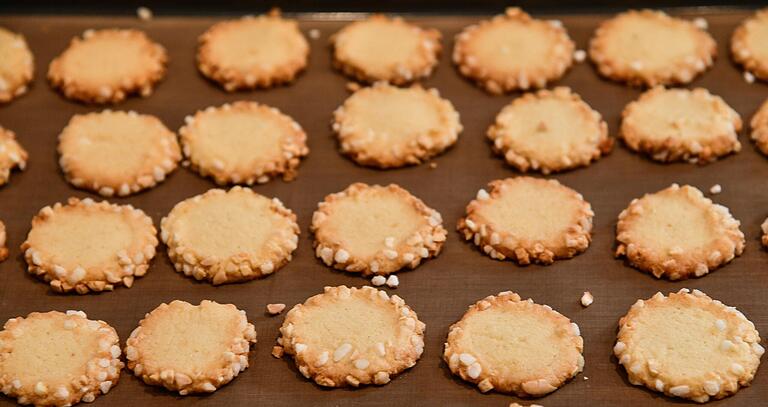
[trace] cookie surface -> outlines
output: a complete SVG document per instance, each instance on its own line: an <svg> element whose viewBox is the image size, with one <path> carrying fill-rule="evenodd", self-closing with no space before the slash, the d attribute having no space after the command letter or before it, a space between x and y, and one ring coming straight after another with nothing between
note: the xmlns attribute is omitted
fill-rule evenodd
<svg viewBox="0 0 768 407"><path fill-rule="evenodd" d="M763 154L768 155L768 100L766 100L760 107L752 118L750 123L751 133L750 137L755 143L758 148Z"/></svg>
<svg viewBox="0 0 768 407"><path fill-rule="evenodd" d="M44 313L33 312L26 317L19 317L8 320L0 334L0 388L5 395L16 399L21 404L32 404L42 406L68 406L82 402L92 403L97 396L107 393L118 382L123 363L120 359L121 352L117 332L104 321L88 319L83 311L69 311L65 313L51 311Z"/></svg>
<svg viewBox="0 0 768 407"><path fill-rule="evenodd" d="M424 89L417 85L409 88L400 88L383 83L378 83L371 87L363 88L353 94L334 112L333 129L339 140L341 152L361 165L386 169L418 164L443 152L454 144L463 128L459 120L459 114L454 108L451 102L441 97L436 89Z"/></svg>
<svg viewBox="0 0 768 407"><path fill-rule="evenodd" d="M306 377L325 387L356 387L369 384L385 385L394 376L415 364L423 352L425 327L416 314L400 297L366 286L359 288L337 287L325 287L323 293L309 298L305 303L294 306L287 314L280 331L281 335L277 342L284 348L285 353L292 356L300 372Z"/></svg>
<svg viewBox="0 0 768 407"><path fill-rule="evenodd" d="M19 144L13 131L4 128L0 126L0 186L9 182L10 175L11 171L17 168L21 170L25 169L27 164L28 154L24 148Z"/></svg>
<svg viewBox="0 0 768 407"><path fill-rule="evenodd" d="M165 179L167 175L176 168L181 158L181 151L175 134L166 128L160 120L154 116L122 111L106 111L73 116L59 136L58 152L60 156L59 163L67 179L72 185L97 192L103 196L110 197L114 195L126 196L154 186Z"/></svg>
<svg viewBox="0 0 768 407"><path fill-rule="evenodd" d="M168 248L168 255L177 271L198 280L207 280L216 285L250 280L271 274L289 262L298 243L299 228L296 222L296 215L288 209L276 198L270 199L246 188L234 187L228 191L213 189L178 203L161 222L161 238Z"/></svg>
<svg viewBox="0 0 768 407"><path fill-rule="evenodd" d="M589 54L599 73L610 79L636 85L654 86L659 85L684 84L688 83L711 66L717 53L715 40L705 31L697 27L693 22L670 16L661 11L649 10L629 10L601 23L590 42Z"/></svg>
<svg viewBox="0 0 768 407"><path fill-rule="evenodd" d="M546 174L588 165L610 151L614 142L608 138L607 125L598 112L593 109L568 87L558 87L551 90L542 90L535 93L528 93L518 98L503 108L497 116L494 124L488 129L487 134L492 143L494 152L504 157L507 163L523 172L531 170Z"/></svg>
<svg viewBox="0 0 768 407"><path fill-rule="evenodd" d="M0 223L0 262L4 261L8 256L9 252L6 246L6 237L7 239L6 229L4 224L1 220Z"/></svg>
<svg viewBox="0 0 768 407"><path fill-rule="evenodd" d="M734 219L726 207L716 204L704 197L701 191L689 185L680 186L674 184L667 188L635 200L624 210L620 214L616 229L617 238L616 257L624 256L631 265L658 278L664 277L673 280L685 279L691 277L699 277L729 262L744 250L745 240L744 235L739 228L740 222Z"/></svg>
<svg viewBox="0 0 768 407"><path fill-rule="evenodd" d="M583 342L578 325L548 306L534 303L531 299L522 300L518 294L508 291L494 296L489 296L472 305L460 320L450 327L443 356L452 373L471 383L476 384L482 393L494 390L504 393L511 393L521 397L539 397L554 391L579 373L584 368Z"/></svg>
<svg viewBox="0 0 768 407"><path fill-rule="evenodd" d="M23 35L12 32L0 27L0 103L5 103L25 93L28 85L33 78L34 68L33 56L29 48Z"/></svg>
<svg viewBox="0 0 768 407"><path fill-rule="evenodd" d="M641 385L671 397L685 398L702 403L711 399L719 399L734 394L741 387L748 386L752 380L765 350L759 343L761 339L754 325L739 311L707 296L699 290L684 289L666 296L659 293L646 300L638 300L620 320L618 338L614 348L614 354L626 370L630 382L635 385Z"/></svg>
<svg viewBox="0 0 768 407"><path fill-rule="evenodd" d="M594 214L589 203L584 200L581 194L553 180L547 180L528 177L518 177L493 181L488 184L488 192L484 189L479 190L476 198L467 205L465 216L458 221L457 229L466 240L470 240L491 258L500 260L509 259L521 265L534 263L551 264L557 259L568 259L586 250L591 241L592 219Z"/></svg>
<svg viewBox="0 0 768 407"><path fill-rule="evenodd" d="M511 91L545 87L547 83L560 79L573 63L574 44L563 27L548 21L534 19L519 8L508 8L504 14L468 27L456 36L453 52L453 60L461 74L475 81L489 93L498 94Z"/></svg>
<svg viewBox="0 0 768 407"><path fill-rule="evenodd" d="M443 228L441 215L404 189L394 184L385 186L354 183L341 192L328 195L314 213L310 229L315 237L313 242L316 256L328 266L366 276L374 274L387 275L405 268L414 269L424 260L438 255L446 239L447 231Z"/></svg>
<svg viewBox="0 0 768 407"><path fill-rule="evenodd" d="M245 311L240 310L231 304L221 304L204 299L198 306L182 301L176 300L168 304L162 304L145 316L127 340L125 351L128 368L149 385L162 386L181 395L196 393L211 393L228 383L249 366L248 356L251 344L256 342L256 332L253 325L248 322Z"/></svg>
<svg viewBox="0 0 768 407"><path fill-rule="evenodd" d="M666 89L662 87L656 87L644 93L635 101L628 104L623 111L620 132L620 136L629 148L647 155L654 160L663 162L684 161L702 164L714 161L720 157L740 151L741 145L737 136L742 127L741 117L721 97L710 94L705 88L687 89Z"/></svg>
<svg viewBox="0 0 768 407"><path fill-rule="evenodd" d="M751 73L756 77L764 80L768 80L768 9L763 9L757 11L754 15L744 20L736 29L733 34L731 41L731 50L734 60L743 66L747 71Z"/></svg>
<svg viewBox="0 0 768 407"><path fill-rule="evenodd" d="M119 285L131 287L135 278L145 274L155 253L158 242L152 220L144 212L129 205L116 205L105 201L95 202L89 198L84 199L70 198L65 206L60 203L42 208L32 221L32 227L25 242L21 246L30 273L36 275L50 284L51 289L57 292L75 291L80 294L110 290Z"/></svg>
<svg viewBox="0 0 768 407"><path fill-rule="evenodd" d="M365 19L348 24L332 37L334 66L349 76L361 81L368 82L384 81L400 85L429 76L438 63L438 59L441 49L441 34L435 29L425 29L405 21L399 17L388 17L377 13Z"/></svg>
<svg viewBox="0 0 768 407"><path fill-rule="evenodd" d="M274 177L281 176L286 182L296 177L300 160L310 152L306 144L307 136L299 124L275 108L254 102L239 101L217 107L210 107L186 118L186 123L179 131L184 154L189 160L191 167L202 175L210 177L219 185L265 183Z"/></svg>
<svg viewBox="0 0 768 407"><path fill-rule="evenodd" d="M152 93L154 85L165 76L167 57L165 49L160 45L154 42L142 31L130 29L104 29L102 30L86 30L81 37L72 38L68 48L51 62L48 72L48 78L52 86L58 89L69 99L89 103L116 103L125 99L128 95L137 94L146 97Z"/></svg>

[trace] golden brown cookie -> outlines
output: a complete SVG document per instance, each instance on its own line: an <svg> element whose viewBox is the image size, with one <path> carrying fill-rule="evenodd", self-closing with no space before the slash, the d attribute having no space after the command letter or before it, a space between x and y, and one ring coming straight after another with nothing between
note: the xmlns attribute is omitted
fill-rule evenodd
<svg viewBox="0 0 768 407"><path fill-rule="evenodd" d="M8 256L9 252L6 246L6 229L4 224L1 220L0 223L0 262L4 261Z"/></svg>
<svg viewBox="0 0 768 407"><path fill-rule="evenodd" d="M733 34L731 41L731 50L734 60L743 66L746 71L754 76L763 80L768 80L768 9L757 10L754 15L744 20L736 29Z"/></svg>
<svg viewBox="0 0 768 407"><path fill-rule="evenodd" d="M32 80L34 72L34 63L33 56L29 48L23 35L12 32L0 27L0 103L5 103L25 93L28 85Z"/></svg>
<svg viewBox="0 0 768 407"><path fill-rule="evenodd" d="M24 170L27 164L28 154L16 139L16 134L12 131L4 128L0 126L0 187L9 181L11 171L16 168L20 170Z"/></svg>
<svg viewBox="0 0 768 407"><path fill-rule="evenodd" d="M768 155L768 98L753 116L750 123L751 131L751 138L755 143L758 148L763 154Z"/></svg>

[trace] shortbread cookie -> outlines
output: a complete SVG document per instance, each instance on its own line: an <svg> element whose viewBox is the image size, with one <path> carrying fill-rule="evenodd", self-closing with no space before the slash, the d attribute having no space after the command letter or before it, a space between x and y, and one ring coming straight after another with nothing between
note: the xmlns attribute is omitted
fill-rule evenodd
<svg viewBox="0 0 768 407"><path fill-rule="evenodd" d="M755 143L758 148L763 154L768 155L768 99L761 106L752 118L750 123L751 131L751 138Z"/></svg>
<svg viewBox="0 0 768 407"><path fill-rule="evenodd" d="M26 317L19 317L8 320L0 334L0 388L5 395L16 399L22 405L33 404L37 406L69 406L82 402L91 403L99 396L108 393L117 383L124 364L120 359L121 351L116 330L103 321L88 319L83 311L69 311L65 313L51 311L44 313L33 312Z"/></svg>
<svg viewBox="0 0 768 407"><path fill-rule="evenodd" d="M366 82L384 81L400 85L429 76L438 63L438 57L441 50L441 33L434 29L425 29L409 23L398 17L391 18L377 13L365 19L348 24L332 37L332 43L334 48L333 61L335 67L355 79Z"/></svg>
<svg viewBox="0 0 768 407"><path fill-rule="evenodd" d="M266 88L290 82L306 67L309 50L309 45L299 29L296 21L283 19L276 9L268 14L256 17L248 16L239 19L220 22L209 28L199 39L197 58L198 67L203 75L219 83L228 91L243 89Z"/></svg>
<svg viewBox="0 0 768 407"><path fill-rule="evenodd" d="M671 280L676 280L702 276L729 262L744 250L745 240L744 235L739 228L740 222L732 217L727 207L714 203L703 195L701 191L689 185L679 186L673 183L672 186L652 194L647 194L641 198L633 200L629 207L620 213L616 229L617 247L615 253L617 257L624 256L631 265L658 278L665 277Z"/></svg>
<svg viewBox="0 0 768 407"><path fill-rule="evenodd" d="M161 222L161 238L168 248L168 254L177 271L198 280L207 280L216 285L250 280L271 274L281 268L291 260L293 252L297 247L300 230L296 222L296 215L276 198L269 199L246 188L234 187L228 191L213 189L178 203Z"/></svg>
<svg viewBox="0 0 768 407"><path fill-rule="evenodd" d="M552 90L542 90L535 93L527 93L503 108L497 116L494 124L488 129L487 134L493 145L494 152L503 156L508 163L524 173L530 170L539 171L545 174L589 165L591 161L596 160L611 150L614 141L608 137L607 125L598 112L594 110L568 87L558 87Z"/></svg>
<svg viewBox="0 0 768 407"><path fill-rule="evenodd" d="M707 296L699 290L684 289L665 297L660 292L645 301L639 299L620 320L618 338L613 350L619 362L625 368L630 382L635 385L642 385L671 397L680 397L702 403L711 399L720 399L733 394L741 387L749 386L760 363L760 358L765 351L760 344L761 339L754 325L739 311Z"/></svg>
<svg viewBox="0 0 768 407"><path fill-rule="evenodd" d="M145 274L155 253L158 242L152 220L144 212L129 205L116 205L105 201L95 202L89 198L84 199L70 198L65 206L60 203L42 208L32 221L32 227L25 242L21 245L28 267L28 271L49 283L53 291L60 292L75 291L80 294L111 290L120 285L131 287L135 278Z"/></svg>
<svg viewBox="0 0 768 407"><path fill-rule="evenodd" d="M522 301L518 294L507 291L494 296L489 296L472 305L460 320L450 327L443 356L452 373L477 386L482 393L494 390L504 393L511 393L521 397L539 397L554 391L584 369L583 342L578 325L548 306L536 304L530 299Z"/></svg>
<svg viewBox="0 0 768 407"><path fill-rule="evenodd" d="M9 181L11 171L16 168L20 170L24 170L27 164L28 154L16 139L16 134L12 131L4 128L0 126L0 187Z"/></svg>
<svg viewBox="0 0 768 407"><path fill-rule="evenodd" d="M52 86L61 90L65 97L74 100L89 103L116 103L122 101L129 95L136 94L146 97L152 93L154 85L165 76L167 57L165 49L160 45L154 42L142 31L130 29L104 29L102 30L86 30L81 37L73 38L68 48L51 62L48 73L48 78Z"/></svg>
<svg viewBox="0 0 768 407"><path fill-rule="evenodd" d="M705 88L687 89L666 89L662 87L656 87L642 94L639 99L628 104L622 114L620 136L630 149L646 154L654 160L663 162L682 161L703 164L714 161L719 157L740 151L741 145L737 137L742 127L740 115L720 97L710 94Z"/></svg>
<svg viewBox="0 0 768 407"><path fill-rule="evenodd" d="M150 115L140 115L133 111L126 112L105 110L99 113L91 113L73 116L60 135L58 149L60 156L59 163L68 181L73 185L79 188L89 189L107 197L115 195L126 196L154 186L165 179L167 175L176 168L181 158L180 148L175 134L165 127L159 119Z"/></svg>
<svg viewBox="0 0 768 407"><path fill-rule="evenodd" d="M592 219L594 214L589 203L584 200L582 195L552 179L548 180L526 177L518 177L493 181L487 185L490 190L480 189L475 199L467 205L465 217L459 220L457 228L466 240L470 240L491 258L499 260L510 259L521 265L536 263L547 265L558 259L570 258L586 250L591 241Z"/></svg>
<svg viewBox="0 0 768 407"><path fill-rule="evenodd" d="M15 98L25 93L28 85L33 78L34 68L33 56L27 44L23 35L12 32L0 27L0 103L8 102Z"/></svg>
<svg viewBox="0 0 768 407"><path fill-rule="evenodd" d="M438 255L446 239L447 233L442 224L442 215L396 184L384 186L354 183L342 192L327 195L313 215L310 229L315 235L314 246L316 256L330 267L364 275L387 275L405 268L414 269L424 260Z"/></svg>
<svg viewBox="0 0 768 407"><path fill-rule="evenodd" d="M688 83L712 65L717 52L715 41L706 31L696 26L693 22L670 16L661 11L647 10L629 10L601 23L590 42L589 53L600 74L610 79L636 85L650 86Z"/></svg>
<svg viewBox="0 0 768 407"><path fill-rule="evenodd" d="M363 88L352 95L334 112L333 129L338 137L341 151L361 165L383 168L392 168L421 163L443 152L454 144L463 128L460 122L458 113L449 101L441 97L436 89L424 89L417 85L409 88L400 88L381 82L371 87Z"/></svg>
<svg viewBox="0 0 768 407"><path fill-rule="evenodd" d="M280 176L287 181L294 179L301 159L309 153L306 143L307 136L299 124L275 108L254 102L240 101L218 107L210 107L186 118L186 123L179 131L184 154L189 160L191 167L202 175L210 177L219 185L244 183L250 185L257 183L266 183L272 178Z"/></svg>
<svg viewBox="0 0 768 407"><path fill-rule="evenodd" d="M227 384L249 366L248 356L251 344L256 342L256 332L253 325L249 323L245 312L230 304L221 304L204 299L198 306L177 299L168 304L162 304L146 315L128 338L125 350L128 368L149 385L162 386L181 395L196 393L210 393Z"/></svg>
<svg viewBox="0 0 768 407"><path fill-rule="evenodd" d="M750 73L756 77L764 80L768 80L768 9L763 9L757 11L754 15L744 20L734 32L731 41L731 50L734 60L740 64Z"/></svg>
<svg viewBox="0 0 768 407"><path fill-rule="evenodd" d="M0 262L4 261L8 256L9 252L6 246L6 229L4 224L1 220L0 223Z"/></svg>
<svg viewBox="0 0 768 407"><path fill-rule="evenodd" d="M573 63L574 44L561 24L550 21L533 19L519 8L508 8L504 14L468 27L456 36L453 52L453 60L461 74L475 81L487 91L493 94L499 94L510 91L545 87L548 83L560 79Z"/></svg>
<svg viewBox="0 0 768 407"><path fill-rule="evenodd" d="M387 384L393 376L415 365L423 352L425 324L420 321L417 315L400 297L366 286L359 288L337 287L325 287L324 293L313 296L304 303L295 306L288 312L280 330L281 336L278 340L285 353L292 356L301 374L324 387L356 387L373 383L379 385Z"/></svg>

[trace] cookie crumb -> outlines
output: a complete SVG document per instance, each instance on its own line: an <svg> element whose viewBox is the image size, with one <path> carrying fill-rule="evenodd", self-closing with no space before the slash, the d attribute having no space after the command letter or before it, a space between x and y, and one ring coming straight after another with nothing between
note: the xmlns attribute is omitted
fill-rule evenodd
<svg viewBox="0 0 768 407"><path fill-rule="evenodd" d="M439 165L435 162L430 162L428 166L431 169L436 169L438 166Z"/></svg>
<svg viewBox="0 0 768 407"><path fill-rule="evenodd" d="M580 300L581 303L583 307L587 307L591 305L593 303L594 299L593 295L589 291L585 291L582 296Z"/></svg>
<svg viewBox="0 0 768 407"><path fill-rule="evenodd" d="M385 284L387 280L386 279L385 277L380 275L376 275L371 279L371 283L375 286L380 286Z"/></svg>
<svg viewBox="0 0 768 407"><path fill-rule="evenodd" d="M359 90L361 87L361 85L359 83L350 81L346 83L346 89L351 92L355 92Z"/></svg>
<svg viewBox="0 0 768 407"><path fill-rule="evenodd" d="M587 55L585 50L583 50L579 49L579 50L574 51L573 57L575 61L580 63L581 62L585 61Z"/></svg>
<svg viewBox="0 0 768 407"><path fill-rule="evenodd" d="M583 379L584 381L589 380L589 377L585 376L583 376Z"/></svg>
<svg viewBox="0 0 768 407"><path fill-rule="evenodd" d="M272 304L267 304L266 308L268 313L272 315L276 315L281 313L286 307L286 305L282 303L270 303Z"/></svg>
<svg viewBox="0 0 768 407"><path fill-rule="evenodd" d="M152 20L153 16L153 12L148 8L143 6L137 8L136 13L138 18L143 21L148 21Z"/></svg>
<svg viewBox="0 0 768 407"><path fill-rule="evenodd" d="M395 275L391 275L387 278L386 282L387 286L389 286L391 288L395 288L399 286L399 278Z"/></svg>
<svg viewBox="0 0 768 407"><path fill-rule="evenodd" d="M272 349L272 353L271 351L272 356L278 359L282 358L282 357L284 353L284 348L281 346L274 346Z"/></svg>
<svg viewBox="0 0 768 407"><path fill-rule="evenodd" d="M747 71L746 70L743 74L744 79L747 83L751 84L755 82L755 77L751 72Z"/></svg>
<svg viewBox="0 0 768 407"><path fill-rule="evenodd" d="M317 29L310 29L308 33L309 37L314 40L316 40L320 38L321 34L319 30Z"/></svg>
<svg viewBox="0 0 768 407"><path fill-rule="evenodd" d="M722 188L720 184L714 184L709 190L710 193L713 194L719 194L721 191L722 193Z"/></svg>
<svg viewBox="0 0 768 407"><path fill-rule="evenodd" d="M698 28L702 30L707 30L709 26L708 22L705 18L701 17L698 17L693 20L693 24Z"/></svg>

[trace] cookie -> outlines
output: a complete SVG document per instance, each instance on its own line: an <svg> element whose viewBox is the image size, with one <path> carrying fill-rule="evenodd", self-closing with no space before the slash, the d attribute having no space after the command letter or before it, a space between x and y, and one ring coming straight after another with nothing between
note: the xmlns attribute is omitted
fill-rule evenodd
<svg viewBox="0 0 768 407"><path fill-rule="evenodd" d="M441 50L441 33L434 29L425 29L405 21L399 17L388 17L379 13L362 20L356 21L344 27L332 37L333 53L333 65L347 75L363 82L385 81L393 84L402 85L430 76L438 61Z"/></svg>
<svg viewBox="0 0 768 407"><path fill-rule="evenodd" d="M568 87L558 87L552 90L541 90L535 93L527 93L505 106L497 116L495 122L486 133L492 144L494 152L504 157L508 164L523 172L531 170L547 174L589 165L593 161L610 152L614 141L608 137L607 124L598 112L593 109Z"/></svg>
<svg viewBox="0 0 768 407"><path fill-rule="evenodd" d="M689 83L697 76L712 66L717 51L714 39L703 29L696 26L694 22L670 16L661 11L649 10L629 10L601 23L589 43L589 55L601 75L615 81L626 82L631 85L646 86L681 84Z"/></svg>
<svg viewBox="0 0 768 407"><path fill-rule="evenodd" d="M753 116L750 123L751 131L751 138L755 143L757 147L763 154L768 155L768 98Z"/></svg>
<svg viewBox="0 0 768 407"><path fill-rule="evenodd" d="M731 50L734 60L738 63L743 66L746 71L754 76L763 80L768 80L768 9L757 10L754 15L744 20L736 29L733 34L731 41Z"/></svg>
<svg viewBox="0 0 768 407"><path fill-rule="evenodd" d="M176 300L168 304L163 303L145 316L127 340L125 351L128 367L148 385L162 386L181 395L213 392L231 381L249 366L248 356L251 344L256 342L256 332L253 325L249 323L245 312L230 304L221 304L204 299L198 306L182 301Z"/></svg>
<svg viewBox="0 0 768 407"><path fill-rule="evenodd" d="M103 110L102 112L74 115L59 136L59 163L68 181L76 187L94 191L103 196L127 196L152 187L164 180L169 173L175 170L181 158L180 148L174 133L167 129L159 119L154 116L133 112Z"/></svg>
<svg viewBox="0 0 768 407"><path fill-rule="evenodd" d="M66 98L80 102L101 104L122 102L128 95L139 94L144 97L151 94L156 83L164 77L168 58L165 49L160 45L154 42L142 31L131 29L104 29L100 30L87 30L80 36L72 39L67 49L49 64L48 78L52 86L60 90Z"/></svg>
<svg viewBox="0 0 768 407"><path fill-rule="evenodd" d="M124 365L120 358L121 352L117 331L104 321L88 319L83 311L50 312L43 313L34 312L26 316L9 319L0 333L0 388L6 396L17 399L19 405L33 404L37 406L69 406L82 402L90 403L116 385L119 379L120 372Z"/></svg>
<svg viewBox="0 0 768 407"><path fill-rule="evenodd" d="M177 271L195 279L208 281L216 285L250 280L268 275L278 270L291 260L293 251L297 248L300 230L296 222L296 215L284 206L278 198L269 199L246 188L234 187L228 191L213 189L178 203L161 222L161 238L168 248L168 255Z"/></svg>
<svg viewBox="0 0 768 407"><path fill-rule="evenodd" d="M673 184L667 188L632 201L630 205L620 213L616 229L617 246L615 253L616 257L625 257L631 265L658 278L664 277L672 280L676 280L702 276L729 262L744 250L745 240L744 235L739 228L740 222L732 217L727 207L714 203L694 186Z"/></svg>
<svg viewBox="0 0 768 407"><path fill-rule="evenodd" d="M193 116L187 116L186 123L179 131L183 151L191 167L202 175L210 177L219 185L265 183L275 177L280 176L287 181L294 179L301 159L310 152L306 144L307 136L299 124L275 108L254 102L240 101L199 111Z"/></svg>
<svg viewBox="0 0 768 407"><path fill-rule="evenodd" d="M95 202L89 198L84 199L70 198L64 206L60 203L42 208L32 221L32 226L26 240L21 246L30 273L48 282L53 291L62 293L74 291L80 294L112 290L117 286L123 285L130 288L135 278L143 276L147 271L151 260L154 256L158 242L152 220L144 212L129 205L116 205L105 201Z"/></svg>
<svg viewBox="0 0 768 407"><path fill-rule="evenodd" d="M332 127L338 138L341 152L361 165L385 169L419 164L443 152L454 144L463 128L459 119L459 114L454 108L451 102L441 97L436 89L424 89L417 85L409 88L400 88L380 82L371 87L363 88L351 95L334 113Z"/></svg>
<svg viewBox="0 0 768 407"><path fill-rule="evenodd" d="M701 403L730 396L750 384L760 363L760 358L765 351L760 344L761 339L754 325L739 311L707 296L699 290L683 289L665 296L659 292L649 299L637 301L619 322L618 339L613 349L615 356L626 371L630 382L670 396L688 399Z"/></svg>
<svg viewBox="0 0 768 407"><path fill-rule="evenodd" d="M10 174L13 169L25 170L27 164L28 154L24 148L19 144L13 131L4 128L0 126L0 186L9 182Z"/></svg>
<svg viewBox="0 0 768 407"><path fill-rule="evenodd" d="M499 260L509 259L521 265L536 263L547 265L558 259L571 258L586 250L591 241L592 219L594 214L589 203L584 200L582 195L552 179L548 180L528 177L518 177L492 181L488 185L488 191L480 188L475 199L467 205L465 216L458 221L457 230L466 240L471 241L490 257Z"/></svg>
<svg viewBox="0 0 768 407"><path fill-rule="evenodd" d="M6 229L4 224L1 220L0 223L0 262L4 261L8 256L9 252L6 246Z"/></svg>
<svg viewBox="0 0 768 407"><path fill-rule="evenodd" d="M417 314L399 297L367 286L359 288L337 287L325 287L323 293L311 297L303 304L296 305L288 312L280 329L281 337L277 340L285 353L292 356L301 374L323 387L356 387L369 384L383 385L389 383L392 377L415 365L423 352L425 324L419 320Z"/></svg>
<svg viewBox="0 0 768 407"><path fill-rule="evenodd" d="M740 115L720 97L711 94L705 88L688 89L656 87L644 93L635 101L628 104L623 111L619 135L630 149L647 155L654 160L662 162L685 161L692 163L706 164L726 155L740 151L741 145L737 137L742 127Z"/></svg>
<svg viewBox="0 0 768 407"><path fill-rule="evenodd" d="M299 29L296 21L281 18L279 10L274 10L267 14L256 17L248 16L235 20L222 21L214 25L198 38L197 62L200 72L206 77L218 83L227 91L245 89L266 88L291 82L306 66L309 53L309 45Z"/></svg>
<svg viewBox="0 0 768 407"><path fill-rule="evenodd" d="M530 299L524 300L516 293L506 291L494 296L489 296L472 305L460 320L450 327L443 355L444 359L452 373L475 385L483 392L493 391L514 394L520 397L539 397L554 391L584 369L583 342L578 325L548 306L536 304Z"/></svg>
<svg viewBox="0 0 768 407"><path fill-rule="evenodd" d="M315 236L314 242L315 254L324 263L337 269L364 275L387 275L405 268L414 269L424 260L438 255L446 239L447 232L442 225L442 217L438 212L396 184L385 186L354 183L341 192L328 195L313 214L310 230Z"/></svg>
<svg viewBox="0 0 768 407"><path fill-rule="evenodd" d="M574 44L561 24L557 24L552 21L534 19L519 8L508 8L505 13L465 28L456 36L453 52L453 60L462 75L476 82L487 91L493 94L501 94L505 92L535 88L543 88L550 82L560 79L573 63Z"/></svg>
<svg viewBox="0 0 768 407"><path fill-rule="evenodd" d="M26 93L28 85L32 80L34 72L34 65L33 56L29 48L23 35L12 32L0 27L0 103L6 103L19 96Z"/></svg>

